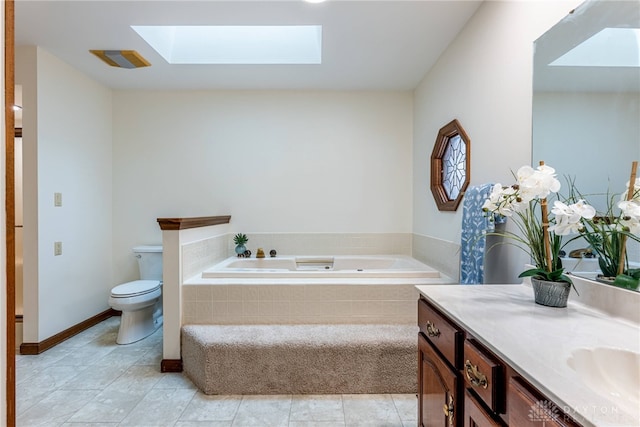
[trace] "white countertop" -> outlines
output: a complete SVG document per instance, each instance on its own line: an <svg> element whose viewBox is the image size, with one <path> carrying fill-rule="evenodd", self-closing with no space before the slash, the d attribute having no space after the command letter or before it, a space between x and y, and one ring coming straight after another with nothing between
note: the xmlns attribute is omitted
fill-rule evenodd
<svg viewBox="0 0 640 427"><path fill-rule="evenodd" d="M621 408L615 401L587 388L578 375L567 363L572 351L579 348L608 347L640 352L640 325L612 317L571 300L575 295L572 290L567 308L551 308L535 304L532 289L525 285L430 285L432 286L416 286L420 293L530 382L561 409L585 426L640 426L640 408L635 411Z"/></svg>

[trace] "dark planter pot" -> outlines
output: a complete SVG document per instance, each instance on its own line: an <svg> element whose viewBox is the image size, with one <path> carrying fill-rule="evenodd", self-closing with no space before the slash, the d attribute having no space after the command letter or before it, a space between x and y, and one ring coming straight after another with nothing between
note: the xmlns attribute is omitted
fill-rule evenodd
<svg viewBox="0 0 640 427"><path fill-rule="evenodd" d="M532 277L531 281L534 292L535 303L546 306L562 308L567 306L568 297L571 289L571 284L568 282L551 282Z"/></svg>
<svg viewBox="0 0 640 427"><path fill-rule="evenodd" d="M601 274L598 274L596 277L596 281L602 283L610 285L614 285L615 279L615 277L611 277L605 276Z"/></svg>

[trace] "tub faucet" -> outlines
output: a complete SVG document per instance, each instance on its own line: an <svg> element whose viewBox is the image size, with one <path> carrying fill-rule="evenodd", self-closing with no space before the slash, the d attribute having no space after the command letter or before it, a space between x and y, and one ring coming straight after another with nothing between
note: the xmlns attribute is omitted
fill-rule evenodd
<svg viewBox="0 0 640 427"><path fill-rule="evenodd" d="M265 256L263 248L259 248L257 249L256 258L265 258Z"/></svg>

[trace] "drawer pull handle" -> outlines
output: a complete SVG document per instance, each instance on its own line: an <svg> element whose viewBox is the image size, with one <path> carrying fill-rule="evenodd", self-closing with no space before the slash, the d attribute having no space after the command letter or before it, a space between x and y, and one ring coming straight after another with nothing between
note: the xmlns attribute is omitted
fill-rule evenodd
<svg viewBox="0 0 640 427"><path fill-rule="evenodd" d="M453 396L449 395L449 400L448 405L446 402L443 406L443 411L449 422L449 425L452 426L454 425L454 420L455 408Z"/></svg>
<svg viewBox="0 0 640 427"><path fill-rule="evenodd" d="M465 362L465 372L467 378L473 386L481 387L485 389L488 387L488 382L486 376L480 372L477 366L471 364L470 360L467 359Z"/></svg>
<svg viewBox="0 0 640 427"><path fill-rule="evenodd" d="M429 337L437 337L441 334L440 333L439 329L435 327L435 326L431 321L427 321L426 326L427 332Z"/></svg>

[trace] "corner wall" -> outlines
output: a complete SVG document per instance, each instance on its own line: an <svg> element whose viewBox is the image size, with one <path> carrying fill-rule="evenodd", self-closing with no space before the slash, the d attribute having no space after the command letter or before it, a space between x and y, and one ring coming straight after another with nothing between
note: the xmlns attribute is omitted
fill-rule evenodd
<svg viewBox="0 0 640 427"><path fill-rule="evenodd" d="M112 103L110 90L98 84L41 48L28 46L16 48L16 83L23 85L24 245L24 342L39 342L107 309L112 274L111 270L112 220L111 210L112 188L111 118ZM62 193L62 207L54 207L54 196L56 192ZM62 242L62 255L54 256L54 244L57 240Z"/></svg>
<svg viewBox="0 0 640 427"><path fill-rule="evenodd" d="M511 171L531 162L531 137L533 42L581 2L575 1L539 1L525 2L503 1L488 1L483 3L458 36L441 56L436 64L427 74L414 93L413 174L413 232L419 240L428 240L430 247L441 242L445 245L443 252L451 253L450 244L459 245L461 236L462 204L455 213L438 211L430 191L430 157L438 130L454 118L458 119L471 139L471 186L491 182L511 183L512 179ZM500 254L499 267L504 276L496 280L508 283L518 283L517 276L527 258L518 251ZM459 251L456 259L452 259L448 271L459 267ZM429 258L432 254L417 254L420 259ZM438 253L438 249L433 249L429 252Z"/></svg>

